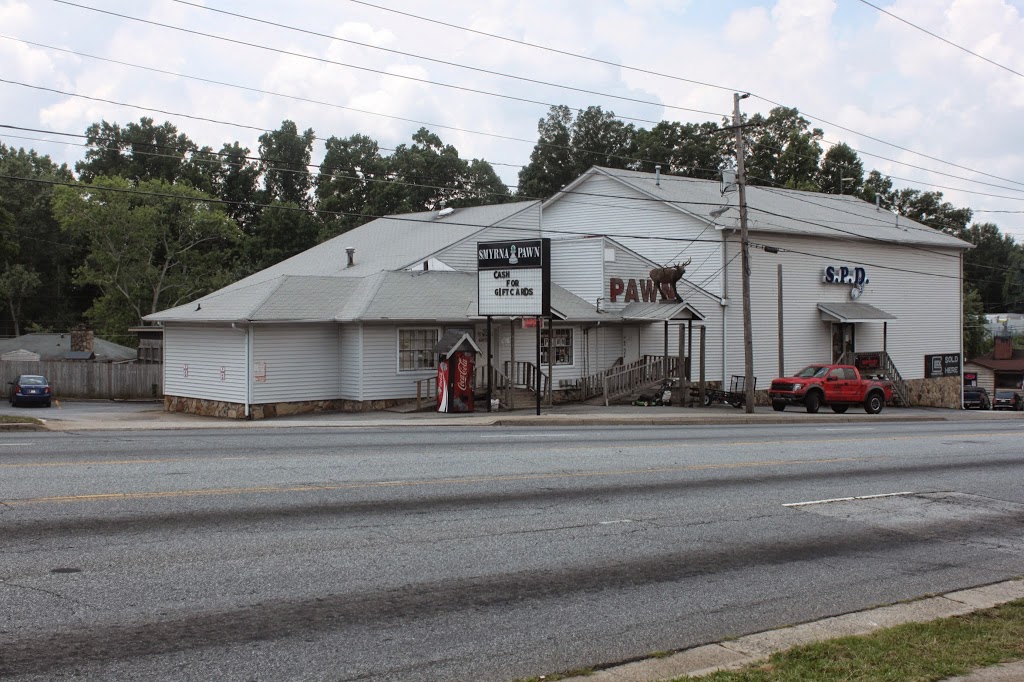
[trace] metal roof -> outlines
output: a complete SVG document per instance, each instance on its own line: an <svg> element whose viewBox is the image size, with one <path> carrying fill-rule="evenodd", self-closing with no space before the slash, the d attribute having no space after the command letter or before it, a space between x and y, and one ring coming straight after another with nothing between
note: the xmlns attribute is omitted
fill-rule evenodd
<svg viewBox="0 0 1024 682"><path fill-rule="evenodd" d="M967 249L973 247L969 243L885 210L877 210L875 205L853 196L839 195L747 185L748 227L750 231L826 237L832 239L849 239ZM687 178L662 174L659 182L654 174L627 170L595 167L565 188L570 191L594 174L601 174L615 179L627 186L695 217L711 223L710 212L717 207L732 207L713 221L719 229L739 229L738 197L735 192L722 195L720 181ZM545 203L545 207L567 195L557 194Z"/></svg>
<svg viewBox="0 0 1024 682"><path fill-rule="evenodd" d="M629 321L657 321L680 320L694 320L703 321L706 317L686 302L680 302L671 304L654 302L635 302L627 304L620 312L622 319Z"/></svg>
<svg viewBox="0 0 1024 682"><path fill-rule="evenodd" d="M474 234L485 228L501 222L539 202L532 201L461 208L442 216L436 211L413 213L380 218L342 234L228 286L223 290L232 290L289 275L347 277L363 277L382 271L402 269ZM354 248L354 265L348 268L346 248Z"/></svg>
<svg viewBox="0 0 1024 682"><path fill-rule="evenodd" d="M477 295L478 279L475 272L439 271L390 271L359 278L285 276L233 290L221 290L197 301L145 317L150 322L305 322L328 321L346 322L363 321L461 321L477 319ZM622 317L615 313L599 313L593 305L557 285L552 285L551 300L553 312L572 322L611 320Z"/></svg>
<svg viewBox="0 0 1024 682"><path fill-rule="evenodd" d="M895 316L871 305L865 303L851 302L841 302L839 303L818 303L817 307L821 313L821 320L828 321L846 323L883 321L898 319Z"/></svg>

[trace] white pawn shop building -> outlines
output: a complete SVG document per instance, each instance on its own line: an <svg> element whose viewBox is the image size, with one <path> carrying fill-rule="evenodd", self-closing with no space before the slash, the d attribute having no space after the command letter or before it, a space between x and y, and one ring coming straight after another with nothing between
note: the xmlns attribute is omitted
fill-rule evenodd
<svg viewBox="0 0 1024 682"><path fill-rule="evenodd" d="M448 332L468 333L482 352L475 369L478 393L489 383L501 405L530 408L539 392L544 400L620 399L669 375L722 387L744 371L739 224L736 195L720 182L594 167L546 202L523 202L406 214L377 219L190 303L147 316L146 323L163 327L165 409L242 419L324 410L378 410L418 399L428 404L436 385L438 340ZM816 362L850 362L894 379L898 404L959 407L962 366L962 257L970 244L852 197L749 186L747 192L755 378L759 394L776 378ZM481 245L546 240L547 304L539 316L482 302L480 291L508 290L503 299L521 298L533 284L526 280L482 288Z"/></svg>

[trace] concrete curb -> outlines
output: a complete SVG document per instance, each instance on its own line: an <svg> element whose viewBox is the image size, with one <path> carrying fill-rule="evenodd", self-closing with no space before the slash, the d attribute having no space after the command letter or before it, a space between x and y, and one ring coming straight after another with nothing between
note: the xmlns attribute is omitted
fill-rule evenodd
<svg viewBox="0 0 1024 682"><path fill-rule="evenodd" d="M238 428L264 428L268 429L291 428L368 428L373 429L439 427L547 427L570 426L714 426L812 424L865 424L958 421L954 415L797 415L786 417L773 414L752 415L630 416L591 414L577 415L555 414L538 416L501 414L440 417L398 417L390 419L330 419L329 415L317 415L317 420L300 417L252 421L205 418L162 413L150 419L100 420L89 421L49 419L40 430L62 431L125 430L190 430Z"/></svg>
<svg viewBox="0 0 1024 682"><path fill-rule="evenodd" d="M45 424L25 423L0 423L0 431L11 431L15 432L20 431L44 431L48 430Z"/></svg>
<svg viewBox="0 0 1024 682"><path fill-rule="evenodd" d="M665 657L647 659L603 669L586 676L566 678L564 682L662 682L686 675L700 677L722 670L732 670L765 660L772 654L792 647L845 636L868 634L877 630L907 623L921 623L989 608L1024 597L1024 579L1016 579L971 589L955 591L939 596L923 598L915 601L880 607L823 619L818 621L752 634L733 640L691 648Z"/></svg>

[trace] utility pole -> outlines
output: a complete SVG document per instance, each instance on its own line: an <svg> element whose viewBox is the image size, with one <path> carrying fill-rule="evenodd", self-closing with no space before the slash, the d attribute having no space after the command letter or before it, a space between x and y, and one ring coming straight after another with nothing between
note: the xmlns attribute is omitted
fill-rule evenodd
<svg viewBox="0 0 1024 682"><path fill-rule="evenodd" d="M749 97L749 93L745 94L734 93L734 102L733 125L736 131L737 177L741 233L742 304L744 344L744 366L745 412L749 414L754 412L754 399L753 348L751 310L747 202L746 197L745 153L742 122L740 112L740 100Z"/></svg>

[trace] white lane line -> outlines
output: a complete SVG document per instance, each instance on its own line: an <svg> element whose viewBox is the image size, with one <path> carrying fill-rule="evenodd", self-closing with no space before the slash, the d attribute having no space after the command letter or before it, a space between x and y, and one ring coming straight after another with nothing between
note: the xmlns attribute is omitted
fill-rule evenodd
<svg viewBox="0 0 1024 682"><path fill-rule="evenodd" d="M803 502L782 504L785 507L796 507L847 501L861 500L882 498L898 496L912 495L917 493L911 491L881 494L838 498L827 499Z"/></svg>
<svg viewBox="0 0 1024 682"><path fill-rule="evenodd" d="M633 521L630 519L620 519L622 520L603 521L599 522L599 525L608 525L626 523L630 523Z"/></svg>
<svg viewBox="0 0 1024 682"><path fill-rule="evenodd" d="M11 443L0 443L0 447L10 447L17 446L30 445L33 443L25 442L15 442Z"/></svg>

